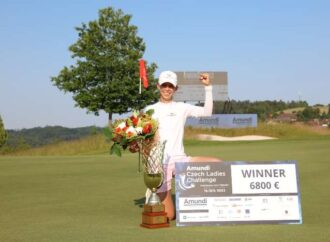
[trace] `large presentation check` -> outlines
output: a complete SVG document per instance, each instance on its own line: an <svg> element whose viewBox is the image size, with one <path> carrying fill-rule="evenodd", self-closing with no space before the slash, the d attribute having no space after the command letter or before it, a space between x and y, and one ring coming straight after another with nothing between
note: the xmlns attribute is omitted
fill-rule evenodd
<svg viewBox="0 0 330 242"><path fill-rule="evenodd" d="M180 162L176 163L176 226L209 225L258 223L302 223L302 219L297 165L296 161L252 162L247 162L238 161L234 162Z"/></svg>

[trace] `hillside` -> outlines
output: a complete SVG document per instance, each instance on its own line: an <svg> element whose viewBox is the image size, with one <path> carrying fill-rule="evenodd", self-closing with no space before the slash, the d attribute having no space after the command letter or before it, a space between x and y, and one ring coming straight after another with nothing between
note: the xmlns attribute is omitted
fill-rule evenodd
<svg viewBox="0 0 330 242"><path fill-rule="evenodd" d="M286 109L281 112L285 113L296 113L300 111L302 111L306 108L304 107L299 107L295 108L292 108ZM324 113L328 113L329 109L329 107L327 106L321 105L323 106L314 106L311 108L316 109L318 108L319 109L321 114Z"/></svg>
<svg viewBox="0 0 330 242"><path fill-rule="evenodd" d="M8 139L5 146L2 150L7 151L18 150L30 148L34 148L56 143L80 139L91 135L101 133L103 129L98 127L93 126L77 128L68 128L60 126L47 126L45 127L38 127L29 129L15 130L6 130L8 135Z"/></svg>
<svg viewBox="0 0 330 242"><path fill-rule="evenodd" d="M229 129L214 129L216 128L208 129L197 129L189 127L185 129L185 143L196 142L199 134L209 134L230 137L249 135L260 135L272 137L280 139L297 139L322 138L322 136L330 136L330 129L326 128L318 128L312 127L302 124L275 124L259 123L257 128ZM104 135L99 133L98 134L87 136L83 138L75 140L58 142L59 143L50 144L40 147L19 150L11 152L7 155L79 155L108 153L110 148L110 143L107 143Z"/></svg>

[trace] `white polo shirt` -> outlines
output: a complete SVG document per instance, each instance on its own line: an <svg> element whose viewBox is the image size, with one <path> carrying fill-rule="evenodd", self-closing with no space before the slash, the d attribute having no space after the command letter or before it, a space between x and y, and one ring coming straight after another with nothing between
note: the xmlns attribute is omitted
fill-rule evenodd
<svg viewBox="0 0 330 242"><path fill-rule="evenodd" d="M205 86L205 100L204 107L200 107L185 103L181 102L174 102L174 101L167 103L158 102L152 105L146 106L146 111L150 109L154 110L153 118L155 118L158 122L159 128L158 126L159 136L161 141L166 141L164 153L164 164L168 162L172 157L179 156L185 156L183 144L184 131L184 127L187 117L196 117L211 116L213 107L212 86Z"/></svg>

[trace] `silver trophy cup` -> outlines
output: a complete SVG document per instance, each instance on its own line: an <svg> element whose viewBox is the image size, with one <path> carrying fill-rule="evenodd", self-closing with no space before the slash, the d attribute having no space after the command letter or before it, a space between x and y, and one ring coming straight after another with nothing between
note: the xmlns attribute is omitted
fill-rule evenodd
<svg viewBox="0 0 330 242"><path fill-rule="evenodd" d="M147 199L146 204L151 205L161 204L160 199L156 192L158 188L162 185L164 176L162 160L163 160L164 150L165 146L165 142L158 142L150 147L145 146L143 150L144 177L144 182L146 186L150 189L151 193Z"/></svg>

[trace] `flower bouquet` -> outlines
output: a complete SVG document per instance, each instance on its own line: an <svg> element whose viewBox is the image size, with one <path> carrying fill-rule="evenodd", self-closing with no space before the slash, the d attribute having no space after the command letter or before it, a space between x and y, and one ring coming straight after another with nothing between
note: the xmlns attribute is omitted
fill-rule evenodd
<svg viewBox="0 0 330 242"><path fill-rule="evenodd" d="M138 170L141 171L140 167L141 159L144 167L144 182L151 192L150 196L147 200L149 204L160 204L160 200L156 193L157 189L163 182L163 167L162 162L164 153L165 143L160 141L157 135L158 122L152 118L153 110L148 110L146 113L134 111L132 116L125 119L119 119L115 121L112 128L105 130L105 134L109 140L113 142L113 143L110 149L110 154L114 154L121 156L123 150L128 149L131 153L139 152Z"/></svg>
<svg viewBox="0 0 330 242"><path fill-rule="evenodd" d="M105 134L108 141L112 141L113 143L110 149L110 154L114 154L121 157L122 151L128 149L131 153L140 152L141 155L145 154L149 154L152 147L155 142L154 138L158 127L158 122L152 118L153 110L149 110L146 112L142 112L134 111L132 115L125 119L119 119L115 121L110 129L105 128Z"/></svg>

